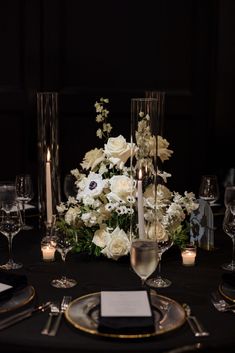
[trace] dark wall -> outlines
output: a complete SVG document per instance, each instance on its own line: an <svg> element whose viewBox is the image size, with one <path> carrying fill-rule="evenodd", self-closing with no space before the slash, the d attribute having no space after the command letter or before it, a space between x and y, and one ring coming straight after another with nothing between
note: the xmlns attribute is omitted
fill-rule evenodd
<svg viewBox="0 0 235 353"><path fill-rule="evenodd" d="M144 96L146 90L166 90L165 137L170 141L174 154L171 160L165 163L165 169L173 174L170 184L174 189L197 191L201 173L215 173L222 179L229 168L234 166L234 144L233 140L234 120L233 88L235 75L234 60L234 10L235 5L233 0L180 0L176 1L160 0L140 2L129 0L122 1L110 0L91 1L61 0L9 0L0 2L0 41L1 45L0 66L0 156L1 163L0 180L13 179L17 173L27 171L37 178L37 170L36 91L59 91L60 157L61 173L62 179L69 170L78 166L85 152L97 145L94 101L101 96L110 98L111 120L115 135L122 134L129 140L130 120L130 101L132 97Z"/></svg>

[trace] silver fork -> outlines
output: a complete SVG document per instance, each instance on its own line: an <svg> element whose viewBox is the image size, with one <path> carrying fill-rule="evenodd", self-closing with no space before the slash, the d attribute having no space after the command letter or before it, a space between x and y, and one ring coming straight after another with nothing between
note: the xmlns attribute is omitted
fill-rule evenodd
<svg viewBox="0 0 235 353"><path fill-rule="evenodd" d="M50 334L49 333L50 328L52 323L53 317L54 317L58 316L60 311L58 302L52 302L50 306L50 309L49 316L46 323L44 328L42 329L41 334L46 335Z"/></svg>
<svg viewBox="0 0 235 353"><path fill-rule="evenodd" d="M68 306L72 299L72 297L68 296L64 296L62 300L60 310L53 327L52 328L49 332L48 335L51 336L55 336L57 333L61 320L62 316L68 307Z"/></svg>

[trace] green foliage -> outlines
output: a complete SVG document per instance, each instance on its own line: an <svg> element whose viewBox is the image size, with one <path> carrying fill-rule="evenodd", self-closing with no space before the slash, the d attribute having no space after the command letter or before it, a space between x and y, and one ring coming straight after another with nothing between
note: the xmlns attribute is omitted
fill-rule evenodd
<svg viewBox="0 0 235 353"><path fill-rule="evenodd" d="M187 222L185 222L182 224L177 228L172 236L175 245L176 245L181 249L185 247L185 245L189 243L189 236L190 224Z"/></svg>

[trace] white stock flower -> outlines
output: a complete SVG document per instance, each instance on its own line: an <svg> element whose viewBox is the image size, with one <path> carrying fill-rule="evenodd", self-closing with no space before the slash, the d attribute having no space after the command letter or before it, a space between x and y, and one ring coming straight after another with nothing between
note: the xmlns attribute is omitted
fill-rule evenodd
<svg viewBox="0 0 235 353"><path fill-rule="evenodd" d="M65 203L60 203L60 204L56 206L56 208L59 214L60 213L64 213L67 209L65 205L63 204Z"/></svg>
<svg viewBox="0 0 235 353"><path fill-rule="evenodd" d="M76 221L80 216L80 214L81 212L79 207L70 207L66 213L65 216L65 222L69 224L70 225L76 222Z"/></svg>
<svg viewBox="0 0 235 353"><path fill-rule="evenodd" d="M107 144L105 144L105 146L104 151L108 158L113 160L111 160L111 162L116 165L120 167L120 169L122 168L128 159L131 155L131 144L126 142L126 139L121 135L117 136L119 137L112 137L108 139Z"/></svg>
<svg viewBox="0 0 235 353"><path fill-rule="evenodd" d="M127 235L123 230L118 227L116 227L113 232L109 234L108 238L106 240L107 244L106 246L101 252L109 258L116 260L120 257L128 254L130 250L130 242Z"/></svg>
<svg viewBox="0 0 235 353"><path fill-rule="evenodd" d="M92 150L91 150L85 154L85 156L82 163L81 164L82 168L87 170L89 169L94 170L98 164L100 164L104 159L104 154L102 149L98 149L96 148Z"/></svg>

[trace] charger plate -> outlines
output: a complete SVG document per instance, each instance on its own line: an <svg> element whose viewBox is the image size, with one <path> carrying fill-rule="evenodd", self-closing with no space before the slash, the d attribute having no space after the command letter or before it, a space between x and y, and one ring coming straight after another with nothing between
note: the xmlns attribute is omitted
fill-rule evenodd
<svg viewBox="0 0 235 353"><path fill-rule="evenodd" d="M185 312L181 305L175 301L167 297L159 295L152 291L150 295L154 317L155 325L155 330L153 333L133 334L128 334L102 333L98 331L99 306L100 302L100 292L90 294L77 298L71 302L65 313L65 316L69 323L79 330L95 335L109 337L125 339L132 339L150 337L160 335L174 330L182 326L185 321Z"/></svg>
<svg viewBox="0 0 235 353"><path fill-rule="evenodd" d="M27 304L33 299L35 295L35 291L34 287L30 286L29 286L24 287L24 288L13 293L13 295L9 300L3 301L0 302L0 313L3 313L11 311L19 308Z"/></svg>
<svg viewBox="0 0 235 353"><path fill-rule="evenodd" d="M230 301L235 302L235 287L228 284L229 283L221 282L219 286L219 291L224 298Z"/></svg>

